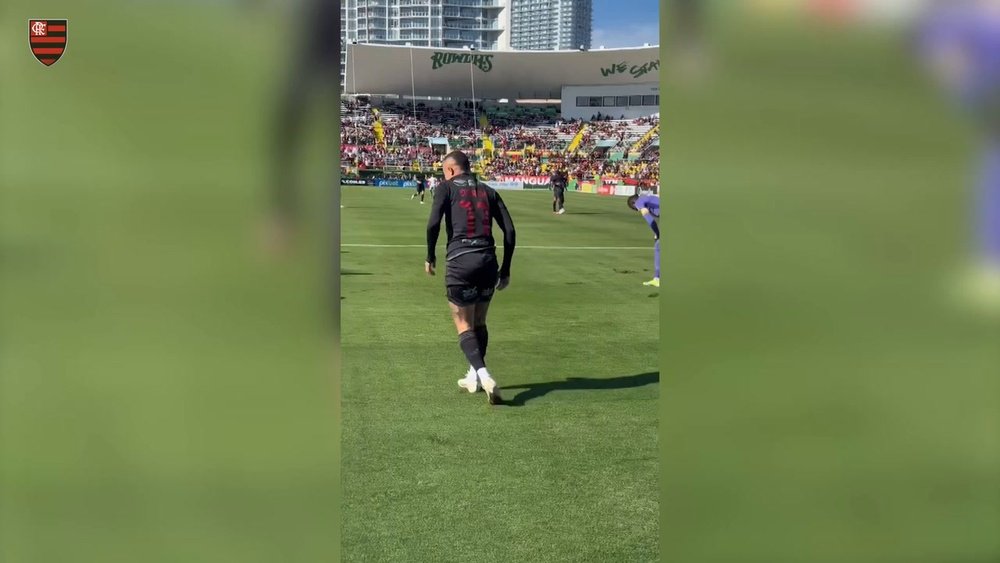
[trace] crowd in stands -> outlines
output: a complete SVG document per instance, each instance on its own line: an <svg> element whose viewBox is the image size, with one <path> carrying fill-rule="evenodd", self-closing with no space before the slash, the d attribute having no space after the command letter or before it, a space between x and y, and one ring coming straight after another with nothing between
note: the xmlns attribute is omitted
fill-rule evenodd
<svg viewBox="0 0 1000 563"><path fill-rule="evenodd" d="M577 151L570 154L566 150L581 128L581 122L561 120L557 110L551 107L520 110L489 108L476 108L481 118L476 118L470 101L435 107L387 102L374 108L364 101L344 100L342 107L341 152L342 166L355 169L411 168L415 165L427 169L440 159L445 145L430 147L429 138L446 138L449 147L470 150L483 147L483 137L491 139L493 151L485 151L481 173L488 177L503 175L549 175L557 170L565 170L572 179L591 179L597 175L628 177L644 183L658 182L659 151L645 142L638 154L628 155L642 131L659 124L658 116L623 121L600 115L587 123ZM600 141L615 141L614 147L595 146ZM376 132L376 123L380 123L382 140Z"/></svg>
<svg viewBox="0 0 1000 563"><path fill-rule="evenodd" d="M411 168L415 162L422 167L427 168L431 167L436 159L430 147L379 145L342 145L341 154L341 166L360 169Z"/></svg>
<svg viewBox="0 0 1000 563"><path fill-rule="evenodd" d="M551 155L547 157L519 156L504 155L488 158L482 172L485 177L493 177L510 175L549 176L556 171L565 171L571 179L580 179L589 180L598 175L633 179L644 184L650 183L655 184L659 179L659 152L655 151L649 153L639 160L617 159L606 158L596 154L584 155Z"/></svg>
<svg viewBox="0 0 1000 563"><path fill-rule="evenodd" d="M373 127L375 117L368 104L344 98L341 103L341 145L366 146L375 145L375 137Z"/></svg>

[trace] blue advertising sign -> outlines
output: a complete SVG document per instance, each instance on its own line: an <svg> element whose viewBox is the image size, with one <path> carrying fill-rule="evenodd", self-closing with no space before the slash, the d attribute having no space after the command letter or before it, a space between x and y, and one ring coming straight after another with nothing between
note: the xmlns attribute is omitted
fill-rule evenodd
<svg viewBox="0 0 1000 563"><path fill-rule="evenodd" d="M375 179L373 184L377 187L398 188L406 188L415 189L417 185L416 181L408 180L403 180L395 179L391 180L385 179Z"/></svg>

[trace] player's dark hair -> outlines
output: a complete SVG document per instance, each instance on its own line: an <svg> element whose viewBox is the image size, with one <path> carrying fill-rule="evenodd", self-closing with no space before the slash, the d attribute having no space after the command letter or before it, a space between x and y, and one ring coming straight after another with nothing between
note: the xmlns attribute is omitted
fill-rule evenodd
<svg viewBox="0 0 1000 563"><path fill-rule="evenodd" d="M471 164L467 155L463 152L459 150L455 150L445 156L444 161L450 160L459 168L464 172L467 173L471 172Z"/></svg>
<svg viewBox="0 0 1000 563"><path fill-rule="evenodd" d="M638 209L636 207L636 203L640 196L636 195L631 195L627 200L627 204L630 209L634 210Z"/></svg>

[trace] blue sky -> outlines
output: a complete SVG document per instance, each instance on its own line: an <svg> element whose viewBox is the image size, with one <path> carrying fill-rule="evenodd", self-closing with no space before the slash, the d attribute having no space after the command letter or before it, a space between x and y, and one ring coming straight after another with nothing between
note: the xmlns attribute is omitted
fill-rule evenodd
<svg viewBox="0 0 1000 563"><path fill-rule="evenodd" d="M592 49L603 45L608 48L640 46L644 43L659 44L659 0L593 0L593 26Z"/></svg>

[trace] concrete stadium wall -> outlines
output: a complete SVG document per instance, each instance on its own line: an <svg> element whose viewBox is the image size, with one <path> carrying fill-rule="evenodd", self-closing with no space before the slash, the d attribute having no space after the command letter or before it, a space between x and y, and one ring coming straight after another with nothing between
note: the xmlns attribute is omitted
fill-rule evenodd
<svg viewBox="0 0 1000 563"><path fill-rule="evenodd" d="M564 85L629 85L659 82L659 48L655 46L634 48L581 51L480 51L380 45L350 44L347 51L345 93L414 95L420 97L437 97L493 99L552 99L558 97Z"/></svg>
<svg viewBox="0 0 1000 563"><path fill-rule="evenodd" d="M562 87L561 112L563 119L578 119L589 120L595 114L609 115L613 118L617 119L623 116L627 119L632 119L648 116L659 112L659 105L631 105L634 96L659 96L659 83L644 83L638 84L578 86L566 86ZM615 98L615 103L611 107L603 106L578 105L578 98L593 98L601 98L602 102L611 101L604 98ZM622 97L628 97L624 106L617 105Z"/></svg>

